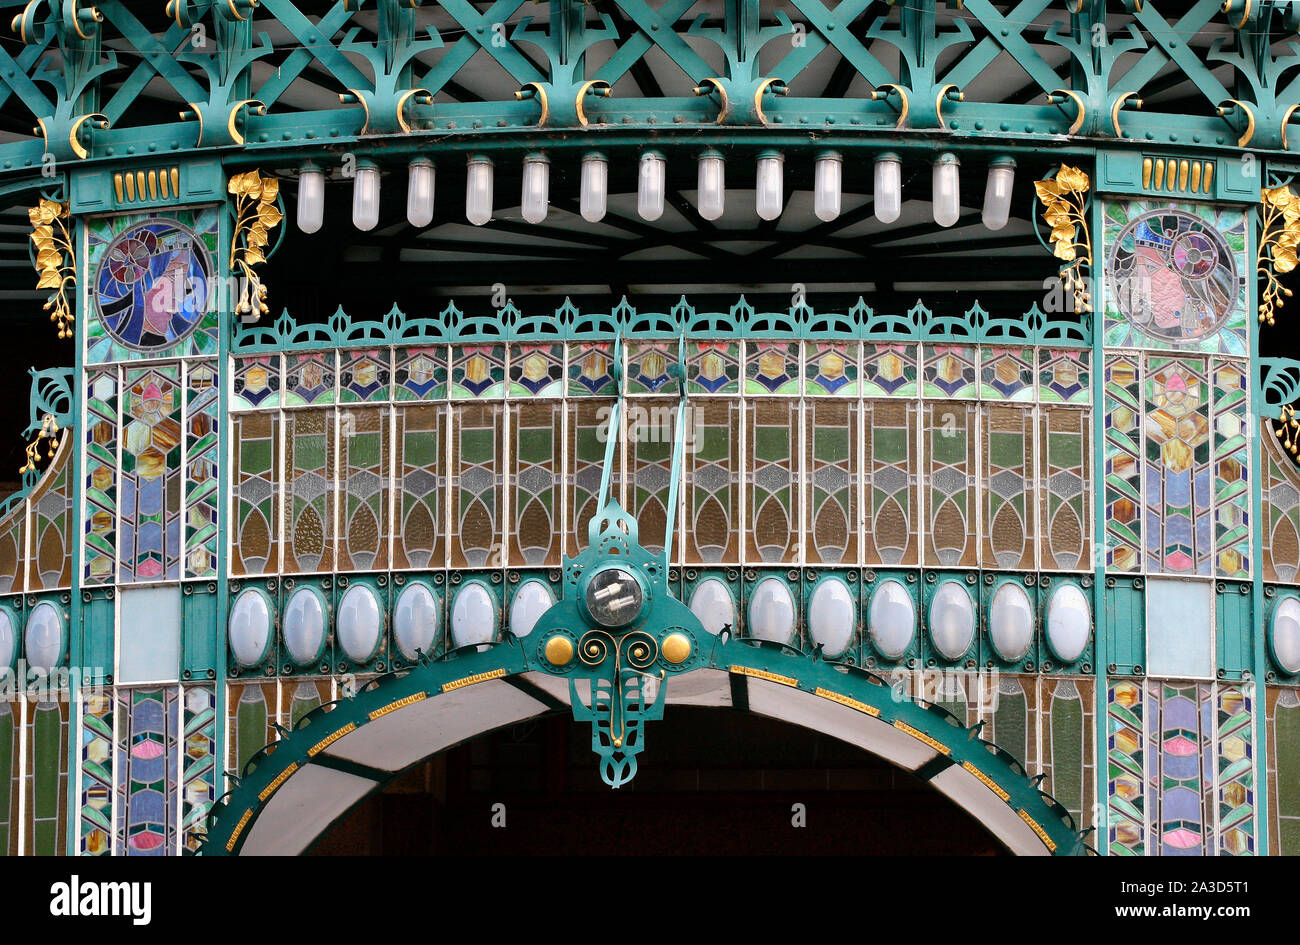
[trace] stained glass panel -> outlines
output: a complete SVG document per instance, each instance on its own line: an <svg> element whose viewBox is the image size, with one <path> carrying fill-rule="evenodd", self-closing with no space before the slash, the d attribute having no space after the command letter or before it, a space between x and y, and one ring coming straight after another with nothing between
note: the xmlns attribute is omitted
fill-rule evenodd
<svg viewBox="0 0 1300 945"><path fill-rule="evenodd" d="M627 367L626 389L629 394L655 394L668 389L671 382L670 369L676 364L678 346L676 341L641 341L630 344L627 351ZM588 353L586 359L596 361Z"/></svg>
<svg viewBox="0 0 1300 945"><path fill-rule="evenodd" d="M451 397L455 399L489 399L502 397L505 392L505 349L503 345L463 345L452 347L452 374Z"/></svg>
<svg viewBox="0 0 1300 945"><path fill-rule="evenodd" d="M233 380L232 410L279 406L281 382L281 356L277 354L240 358L236 358ZM332 376L328 387L332 395L333 384ZM332 369L332 356L330 363Z"/></svg>
<svg viewBox="0 0 1300 945"><path fill-rule="evenodd" d="M198 686L187 688L184 693L182 824L184 849L191 851L199 849L199 836L206 833L205 817L216 797L217 776L216 737L216 693L211 687Z"/></svg>
<svg viewBox="0 0 1300 945"><path fill-rule="evenodd" d="M1267 755L1269 766L1270 854L1290 856L1300 854L1300 689L1270 687L1267 692L1269 706Z"/></svg>
<svg viewBox="0 0 1300 945"><path fill-rule="evenodd" d="M27 514L27 506L25 502L18 502L0 523L0 593L19 592L24 591L24 573L26 561L24 536Z"/></svg>
<svg viewBox="0 0 1300 945"><path fill-rule="evenodd" d="M32 532L28 578L28 590L47 590L70 587L72 574L71 541L73 506L71 462L75 442L72 435L63 435L54 458L45 471L42 480L29 497L31 509L29 521Z"/></svg>
<svg viewBox="0 0 1300 945"><path fill-rule="evenodd" d="M225 210L224 204L200 210L172 210L165 215L147 214L86 219L87 253L91 306L86 328L88 364L166 354L215 355L218 347L214 281L217 271L219 222Z"/></svg>
<svg viewBox="0 0 1300 945"><path fill-rule="evenodd" d="M1092 826L1095 789L1093 683L1092 679L1055 679L1048 677L1043 680L1044 692L1043 701L1045 713L1043 717L1044 745L1043 771L1048 775L1043 787L1069 810L1080 830Z"/></svg>
<svg viewBox="0 0 1300 945"><path fill-rule="evenodd" d="M855 342L836 342L807 342L804 347L804 393L810 396L825 396L856 397L859 392L859 344Z"/></svg>
<svg viewBox="0 0 1300 945"><path fill-rule="evenodd" d="M1146 800L1144 787L1145 709L1142 687L1137 681L1111 680L1107 694L1107 735L1109 852L1114 855L1144 855L1146 851Z"/></svg>
<svg viewBox="0 0 1300 945"><path fill-rule="evenodd" d="M983 448L982 525L984 566L1002 569L1033 569L1036 529L1034 501L1034 413L1029 409L985 404L982 408L983 430Z"/></svg>
<svg viewBox="0 0 1300 945"><path fill-rule="evenodd" d="M453 476L452 531L450 537L452 567L477 567L502 565L503 485L503 409L499 406L465 404L456 409L452 461Z"/></svg>
<svg viewBox="0 0 1300 945"><path fill-rule="evenodd" d="M923 417L926 485L926 564L974 567L978 561L978 550L975 538L977 505L976 482L976 406L968 403L925 404Z"/></svg>
<svg viewBox="0 0 1300 945"><path fill-rule="evenodd" d="M182 401L178 366L168 365L155 368L128 370L125 375L122 417L124 424L121 463L121 528L119 558L119 581L128 582L178 578L181 554L182 470Z"/></svg>
<svg viewBox="0 0 1300 945"><path fill-rule="evenodd" d="M1035 392L1034 375L1034 348L985 346L980 352L981 387L980 394L981 399L1024 402L1033 400Z"/></svg>
<svg viewBox="0 0 1300 945"><path fill-rule="evenodd" d="M1218 755L1215 776L1217 794L1218 854L1223 855L1253 855L1255 851L1255 780L1253 687L1221 683L1218 687L1216 746Z"/></svg>
<svg viewBox="0 0 1300 945"><path fill-rule="evenodd" d="M66 853L69 704L66 694L59 694L54 700L29 699L27 708L26 808L24 854L40 856L62 856Z"/></svg>
<svg viewBox="0 0 1300 945"><path fill-rule="evenodd" d="M80 803L80 852L84 855L109 855L114 831L112 822L113 772L113 712L114 700L110 694L101 690L91 690L85 695L80 738L81 768Z"/></svg>
<svg viewBox="0 0 1300 945"><path fill-rule="evenodd" d="M511 380L509 393L511 397L558 397L564 393L564 346L560 344L544 345L517 345L511 347L509 373Z"/></svg>
<svg viewBox="0 0 1300 945"><path fill-rule="evenodd" d="M18 833L19 771L20 749L18 742L22 729L17 704L9 701L0 701L0 856L17 856Z"/></svg>
<svg viewBox="0 0 1300 945"><path fill-rule="evenodd" d="M637 520L640 543L653 553L662 552L667 519L678 398L647 398L627 405L626 438L629 468L630 511ZM693 427L686 432L689 437L697 432ZM687 421L695 419L692 412Z"/></svg>
<svg viewBox="0 0 1300 945"><path fill-rule="evenodd" d="M719 395L739 392L740 346L739 342L717 341L689 341L687 345L687 389L692 394Z"/></svg>
<svg viewBox="0 0 1300 945"><path fill-rule="evenodd" d="M855 564L858 559L859 535L859 487L861 483L861 468L858 455L860 410L857 402L817 401L806 405L805 428L807 516L805 544L805 559L810 564Z"/></svg>
<svg viewBox="0 0 1300 945"><path fill-rule="evenodd" d="M800 394L800 346L798 342L774 341L751 341L746 343L746 357L745 366L746 374L745 393L752 395L777 394Z"/></svg>
<svg viewBox="0 0 1300 945"><path fill-rule="evenodd" d="M1294 582L1300 568L1300 477L1291 461L1277 441L1267 420L1261 420L1260 435L1262 439L1261 455L1264 468L1263 493L1263 519L1262 578L1267 581Z"/></svg>
<svg viewBox="0 0 1300 945"><path fill-rule="evenodd" d="M357 403L389 400L391 371L389 360L391 352L387 349L359 349L340 351L339 390L339 402L344 403Z"/></svg>
<svg viewBox="0 0 1300 945"><path fill-rule="evenodd" d="M1210 574L1212 542L1210 509L1213 472L1210 461L1209 399L1203 361L1149 358L1145 378L1145 452L1146 564L1148 570L1185 574Z"/></svg>
<svg viewBox="0 0 1300 945"><path fill-rule="evenodd" d="M290 352L285 355L284 406L323 405L335 403L336 387L335 351L319 351ZM257 383L258 375L254 372L253 381ZM266 392L264 388L257 392L264 396ZM249 385L245 376L245 391Z"/></svg>
<svg viewBox="0 0 1300 945"><path fill-rule="evenodd" d="M89 585L110 582L114 576L117 542L118 489L117 483L118 412L118 380L116 370L88 372L86 406L87 428L85 435L85 524L84 578Z"/></svg>
<svg viewBox="0 0 1300 945"><path fill-rule="evenodd" d="M1090 493L1092 449L1088 411L1063 407L1043 407L1040 414L1039 467L1040 521L1038 535L1041 568L1045 570L1089 569L1092 565L1091 497Z"/></svg>
<svg viewBox="0 0 1300 945"><path fill-rule="evenodd" d="M797 400L762 399L753 401L746 408L748 423L748 461L745 473L748 526L746 530L746 561L768 563L794 562L798 560L801 527L798 495L801 403Z"/></svg>
<svg viewBox="0 0 1300 945"><path fill-rule="evenodd" d="M554 401L518 404L512 408L512 513L510 532L510 564L535 566L560 564L563 530L561 523L561 465L563 457L562 405Z"/></svg>
<svg viewBox="0 0 1300 945"><path fill-rule="evenodd" d="M185 480L186 498L185 529L185 568L187 577L208 577L216 574L217 566L218 487L219 483L218 434L219 413L216 365L210 362L193 362L187 367L186 378L187 387Z"/></svg>
<svg viewBox="0 0 1300 945"><path fill-rule="evenodd" d="M390 483L390 424L388 408L351 408L341 411L339 419L340 437L339 441L342 494L339 498L341 522L339 546L339 569L347 571L368 570L384 570L388 567Z"/></svg>
<svg viewBox="0 0 1300 945"><path fill-rule="evenodd" d="M1215 571L1220 577L1248 578L1251 568L1249 549L1251 526L1249 469L1250 465L1248 436L1250 429L1248 374L1245 363L1217 361L1213 364L1214 484Z"/></svg>
<svg viewBox="0 0 1300 945"><path fill-rule="evenodd" d="M394 566L398 568L444 567L446 550L443 542L446 475L444 461L447 411L445 407L422 404L404 407L396 411L398 457L396 466L400 496L393 547Z"/></svg>
<svg viewBox="0 0 1300 945"><path fill-rule="evenodd" d="M173 801L177 787L177 753L176 749L178 693L174 688L160 689L120 689L117 694L117 710L120 714L117 771L117 849L124 855L165 855L174 848L176 840L176 815Z"/></svg>
<svg viewBox="0 0 1300 945"><path fill-rule="evenodd" d="M1135 571L1141 568L1142 526L1141 463L1141 419L1144 413L1139 399L1140 367L1136 357L1117 356L1108 359L1106 366L1105 407L1105 492L1107 555L1106 567L1120 571Z"/></svg>
<svg viewBox="0 0 1300 945"><path fill-rule="evenodd" d="M1042 403L1075 403L1086 404L1090 402L1091 388L1090 352L1080 349L1051 349L1043 348L1038 350L1039 378L1038 396Z"/></svg>
<svg viewBox="0 0 1300 945"><path fill-rule="evenodd" d="M565 553L571 557L587 546L589 521L596 513L605 452L612 401L598 400L581 400L568 403L568 458L566 476L568 523ZM621 488L622 440L616 442L611 490L614 496L619 496Z"/></svg>
<svg viewBox="0 0 1300 945"><path fill-rule="evenodd" d="M1114 200L1105 202L1103 236L1107 291L1103 325L1105 345L1120 347L1175 348L1246 356L1246 248L1245 215L1240 208L1197 203L1171 204L1137 200Z"/></svg>
<svg viewBox="0 0 1300 945"><path fill-rule="evenodd" d="M1213 757L1214 706L1208 685L1189 684L1180 686L1152 681L1149 685L1147 698L1154 741L1148 746L1147 798L1154 812L1153 827L1159 836L1159 854L1165 856L1206 855L1213 847L1207 847L1207 837L1212 837L1214 819L1212 787L1204 782L1216 768Z"/></svg>
<svg viewBox="0 0 1300 945"><path fill-rule="evenodd" d="M734 401L700 401L694 405L697 412L694 425L695 449L687 455L685 477L687 521L685 560L691 563L738 562L740 550L739 534L740 404Z"/></svg>
<svg viewBox="0 0 1300 945"><path fill-rule="evenodd" d="M918 344L864 344L863 351L862 387L864 395L870 397L915 397L918 392L917 369Z"/></svg>
<svg viewBox="0 0 1300 945"><path fill-rule="evenodd" d="M287 518L283 570L287 572L315 572L332 570L334 565L336 456L335 449L334 410L308 410L286 413L284 420L284 487Z"/></svg>
<svg viewBox="0 0 1300 945"><path fill-rule="evenodd" d="M923 349L924 362L923 377L923 390L926 397L941 399L946 398L973 398L977 396L976 373L977 347L966 345L925 345Z"/></svg>
<svg viewBox="0 0 1300 945"><path fill-rule="evenodd" d="M278 701L276 682L229 684L227 691L227 743L229 770L241 775L248 760L261 749L276 739L276 733L271 723L278 721Z"/></svg>
<svg viewBox="0 0 1300 945"><path fill-rule="evenodd" d="M280 419L274 412L231 416L235 467L231 474L235 517L231 564L232 573L236 575L272 573L279 569L280 521Z"/></svg>
<svg viewBox="0 0 1300 945"><path fill-rule="evenodd" d="M444 399L447 395L447 349L441 346L412 348L398 348L395 352L395 401Z"/></svg>
<svg viewBox="0 0 1300 945"><path fill-rule="evenodd" d="M612 370L612 343L570 344L568 352L568 392L571 397L588 395L611 396L617 393Z"/></svg>
<svg viewBox="0 0 1300 945"><path fill-rule="evenodd" d="M905 401L864 401L863 429L866 485L866 533L865 562L870 565L912 565L918 563L919 503L916 469L918 404Z"/></svg>

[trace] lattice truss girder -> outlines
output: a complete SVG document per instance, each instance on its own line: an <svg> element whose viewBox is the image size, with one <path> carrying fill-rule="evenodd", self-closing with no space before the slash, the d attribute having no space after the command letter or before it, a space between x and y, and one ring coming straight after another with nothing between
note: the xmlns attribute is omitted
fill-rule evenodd
<svg viewBox="0 0 1300 945"><path fill-rule="evenodd" d="M13 14L19 41L0 49L0 107L10 142L0 146L0 164L9 171L34 166L47 152L59 160L119 155L140 142L173 142L176 149L306 141L314 137L582 125L779 125L899 129L1031 139L1069 134L1283 150L1298 92L1295 5L1276 1L1178 3L1125 0L963 0L778 0L671 0L657 7L643 0L484 1L338 0L322 11L303 0L177 0L144 4L112 0L0 0L0 13Z"/></svg>

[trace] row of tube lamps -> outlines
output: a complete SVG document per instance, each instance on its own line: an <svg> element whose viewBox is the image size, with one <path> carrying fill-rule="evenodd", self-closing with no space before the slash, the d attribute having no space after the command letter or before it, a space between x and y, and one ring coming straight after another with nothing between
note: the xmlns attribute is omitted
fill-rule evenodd
<svg viewBox="0 0 1300 945"><path fill-rule="evenodd" d="M960 217L960 162L956 155L946 151L934 158L932 174L933 221L944 228L954 225ZM1000 230L1008 223L1016 163L1011 157L999 157L990 162L982 214L983 225L991 230ZM902 163L898 153L879 153L874 162L874 216L886 225L900 218L902 200ZM545 221L549 205L550 160L544 153L528 152L523 161L521 208L524 221L536 224ZM723 215L725 202L725 159L719 151L708 149L698 157L697 209L703 220L716 220ZM755 209L761 220L777 220L784 206L783 154L768 150L757 156ZM418 230L427 227L434 217L435 164L428 157L415 157L408 167L407 221ZM820 152L815 161L814 212L818 219L830 223L841 213L842 157L837 151ZM655 221L664 214L666 163L663 153L647 150L639 159L637 210L642 220ZM494 164L488 156L476 154L468 158L465 207L467 221L476 225L486 224L492 217ZM605 217L608 192L608 158L600 152L589 152L581 160L580 211L583 218L594 223ZM381 176L378 164L364 159L357 163L353 187L353 224L361 231L372 230L379 222ZM297 226L303 233L316 233L323 225L325 172L318 166L309 164L300 169Z"/></svg>

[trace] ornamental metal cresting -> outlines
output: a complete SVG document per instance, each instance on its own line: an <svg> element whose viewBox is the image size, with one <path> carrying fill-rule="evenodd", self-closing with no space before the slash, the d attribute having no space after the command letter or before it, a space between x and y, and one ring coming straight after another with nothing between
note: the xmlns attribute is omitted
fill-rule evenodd
<svg viewBox="0 0 1300 945"><path fill-rule="evenodd" d="M22 488L0 506L0 664L81 682L0 702L0 850L17 854L299 853L360 798L453 742L553 711L589 724L595 763L611 787L628 784L669 705L729 707L795 722L857 745L930 782L1017 854L1244 855L1300 851L1300 419L1300 363L1281 351L1300 230L1300 185L1287 131L1299 107L1293 4L1135 0L781 0L332 2L0 0L16 38L0 46L0 109L15 131L0 146L0 193L22 217L30 269L0 269L20 304L50 320L67 353L63 366L34 372ZM940 680L899 696L900 676Z"/></svg>

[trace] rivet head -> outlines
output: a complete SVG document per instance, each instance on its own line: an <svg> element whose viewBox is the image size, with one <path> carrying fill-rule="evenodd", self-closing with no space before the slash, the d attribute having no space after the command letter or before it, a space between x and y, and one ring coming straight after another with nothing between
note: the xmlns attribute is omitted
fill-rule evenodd
<svg viewBox="0 0 1300 945"><path fill-rule="evenodd" d="M554 665L561 666L571 661L574 651L573 644L567 637L560 635L554 635L546 642L544 652L546 659Z"/></svg>
<svg viewBox="0 0 1300 945"><path fill-rule="evenodd" d="M685 635L680 633L674 633L669 635L663 640L661 648L664 658L672 664L680 664L688 658L691 652L691 643Z"/></svg>

